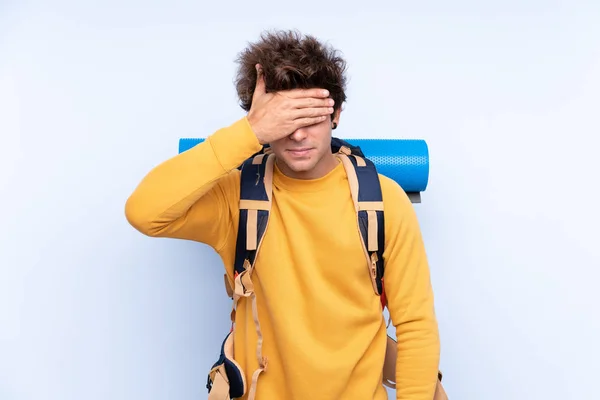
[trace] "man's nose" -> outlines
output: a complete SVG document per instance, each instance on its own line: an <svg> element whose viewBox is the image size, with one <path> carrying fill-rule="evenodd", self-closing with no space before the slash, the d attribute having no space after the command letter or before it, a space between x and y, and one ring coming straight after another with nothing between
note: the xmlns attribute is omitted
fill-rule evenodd
<svg viewBox="0 0 600 400"><path fill-rule="evenodd" d="M308 133L306 129L304 128L299 128L290 135L289 138L294 141L300 142L305 139L308 135Z"/></svg>

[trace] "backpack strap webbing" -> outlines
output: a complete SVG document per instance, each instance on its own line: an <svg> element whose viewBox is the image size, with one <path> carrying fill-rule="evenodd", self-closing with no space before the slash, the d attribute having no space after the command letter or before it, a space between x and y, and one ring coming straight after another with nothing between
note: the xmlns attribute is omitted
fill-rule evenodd
<svg viewBox="0 0 600 400"><path fill-rule="evenodd" d="M271 205L272 187L272 174L274 157L266 154L259 154L245 161L241 168L239 216L239 221L234 268L235 274L240 274L246 269L244 265L246 259L253 267L259 244L266 230Z"/></svg>
<svg viewBox="0 0 600 400"><path fill-rule="evenodd" d="M384 261L383 256L385 239L383 198L378 173L374 163L368 159L352 153L348 147L342 146L339 151L338 156L344 165L348 178L351 194L356 209L360 235L370 275L375 293L381 297L382 306L385 307L386 303L383 280L384 270Z"/></svg>
<svg viewBox="0 0 600 400"><path fill-rule="evenodd" d="M251 277L256 260L256 256L267 228L272 201L272 184L274 156L267 154L258 154L244 162L241 168L240 197L239 208L239 223L234 266L234 274L233 303L231 317L233 325L235 321L235 314L238 302L244 296L252 301L252 312L258 340L256 350L258 369L254 372L249 390L248 400L253 400L255 396L257 381L260 374L266 370L267 364L267 358L262 355L262 347L263 339L259 321L255 293Z"/></svg>

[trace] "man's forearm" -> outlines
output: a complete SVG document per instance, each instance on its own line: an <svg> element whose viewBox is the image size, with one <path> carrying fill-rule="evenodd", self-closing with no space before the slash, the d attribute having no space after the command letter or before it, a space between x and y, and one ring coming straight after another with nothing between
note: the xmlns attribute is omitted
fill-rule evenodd
<svg viewBox="0 0 600 400"><path fill-rule="evenodd" d="M439 365L440 342L437 322L434 309L434 299L427 257L417 218L411 202L399 186L395 184L386 188L384 203L386 218L386 244L384 281L390 314L396 330L397 342L396 383L396 400L432 400L434 395Z"/></svg>
<svg viewBox="0 0 600 400"><path fill-rule="evenodd" d="M246 120L242 119L230 126L217 131L204 142L162 163L150 171L143 179L128 199L126 205L126 216L130 223L141 232L150 236L166 236L190 238L193 232L187 233L184 219L194 205L201 206L202 210L194 210L196 223L206 217L207 224L214 224L215 218L226 199L224 195L217 192L211 193L212 199L204 199L218 180L240 165L244 160L262 147L258 142ZM199 204L200 199L204 200Z"/></svg>
<svg viewBox="0 0 600 400"><path fill-rule="evenodd" d="M396 375L396 400L433 400L438 373L440 345L436 320L430 317L418 320L404 322L396 328L398 345L397 350Z"/></svg>

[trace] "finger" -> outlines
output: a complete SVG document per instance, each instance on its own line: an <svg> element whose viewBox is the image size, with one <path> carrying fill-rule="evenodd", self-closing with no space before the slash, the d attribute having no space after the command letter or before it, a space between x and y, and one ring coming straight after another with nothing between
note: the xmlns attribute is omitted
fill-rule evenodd
<svg viewBox="0 0 600 400"><path fill-rule="evenodd" d="M313 125L320 123L321 123L326 120L327 116L321 116L317 117L309 117L297 119L294 122L295 127L296 125L296 129L298 129L302 127Z"/></svg>
<svg viewBox="0 0 600 400"><path fill-rule="evenodd" d="M310 89L293 89L288 92L288 97L293 98L327 98L329 95L329 91L325 89L319 88L314 88Z"/></svg>
<svg viewBox="0 0 600 400"><path fill-rule="evenodd" d="M291 114L295 120L297 119L317 117L325 116L326 117L334 112L334 109L331 107L317 107L313 108L304 108L291 111Z"/></svg>
<svg viewBox="0 0 600 400"><path fill-rule="evenodd" d="M322 99L312 97L314 98L310 98L290 99L290 106L297 109L306 108L331 107L335 104L333 99L326 98Z"/></svg>
<svg viewBox="0 0 600 400"><path fill-rule="evenodd" d="M253 97L259 96L266 93L266 87L264 79L264 73L260 64L256 64L257 76L254 93Z"/></svg>

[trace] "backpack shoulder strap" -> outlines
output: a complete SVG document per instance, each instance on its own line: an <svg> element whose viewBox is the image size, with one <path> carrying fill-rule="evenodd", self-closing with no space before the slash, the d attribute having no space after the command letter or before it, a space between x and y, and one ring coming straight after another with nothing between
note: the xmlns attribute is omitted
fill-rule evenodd
<svg viewBox="0 0 600 400"><path fill-rule="evenodd" d="M355 154L348 146L341 146L338 155L343 163L347 174L351 193L357 215L359 229L363 247L375 293L381 296L382 304L385 308L386 302L383 280L384 270L384 261L383 256L385 240L383 197L377 170L373 162L365 157Z"/></svg>
<svg viewBox="0 0 600 400"><path fill-rule="evenodd" d="M256 353L257 357L258 367L254 373L248 396L248 400L254 400L258 376L267 369L267 357L263 357L262 348L263 338L257 312L256 297L251 277L254 267L258 251L267 228L272 201L272 186L274 157L269 153L262 153L253 156L244 162L240 167L240 185L239 220L234 265L234 284L232 289L227 281L226 288L233 299L231 317L232 325L231 332L235 330L235 318L238 302L242 298L248 299L252 305L252 313L258 338Z"/></svg>
<svg viewBox="0 0 600 400"><path fill-rule="evenodd" d="M244 162L241 167L239 214L239 221L234 268L234 275L240 274L249 267L254 265L255 259L267 226L272 200L272 182L274 157L269 154L258 154Z"/></svg>

